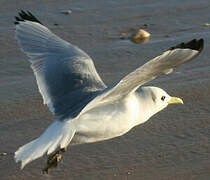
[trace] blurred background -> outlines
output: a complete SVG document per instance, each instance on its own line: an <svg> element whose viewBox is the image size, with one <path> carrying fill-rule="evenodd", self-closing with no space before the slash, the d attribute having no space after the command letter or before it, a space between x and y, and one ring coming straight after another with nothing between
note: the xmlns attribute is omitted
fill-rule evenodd
<svg viewBox="0 0 210 180"><path fill-rule="evenodd" d="M87 1L83 0L48 0L44 1L38 0L34 1L0 0L0 115L0 179L76 179L80 180L87 179L93 180L104 179L114 179L118 180L127 179L137 180L142 179L209 179L210 175L210 74L210 13L210 2L206 0L177 1L169 0L109 0L103 1L91 0ZM193 61L176 69L174 73L155 80L148 84L163 88L171 95L180 97L185 101L184 105L173 105L153 117L146 123L135 128L127 134L121 137L106 141L69 147L62 162L57 169L53 169L49 175L42 175L41 171L45 164L46 157L42 158L31 163L21 171L13 159L13 154L18 147L39 136L55 118L50 113L47 107L43 105L41 96L38 91L35 79L26 56L20 51L14 36L14 18L20 10L27 10L34 14L42 23L60 37L78 46L91 56L100 75L107 85L114 83L144 63L176 44L189 41L195 38L204 38L205 46L203 52ZM140 29L143 29L151 34L150 38L146 43L136 44L126 37Z"/></svg>

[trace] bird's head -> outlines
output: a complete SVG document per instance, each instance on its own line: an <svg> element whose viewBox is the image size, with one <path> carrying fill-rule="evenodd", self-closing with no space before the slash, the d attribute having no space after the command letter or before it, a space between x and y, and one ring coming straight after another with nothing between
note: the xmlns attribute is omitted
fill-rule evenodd
<svg viewBox="0 0 210 180"><path fill-rule="evenodd" d="M152 115L162 110L168 106L170 104L183 104L183 103L182 99L177 97L173 97L167 94L164 90L157 87L142 87L140 92L139 93L140 97L144 99L145 104L145 108L150 109L151 109L151 111Z"/></svg>

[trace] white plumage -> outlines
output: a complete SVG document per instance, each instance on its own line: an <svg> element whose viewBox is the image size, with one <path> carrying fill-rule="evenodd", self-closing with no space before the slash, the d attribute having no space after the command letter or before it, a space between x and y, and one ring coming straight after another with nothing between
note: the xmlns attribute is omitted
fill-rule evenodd
<svg viewBox="0 0 210 180"><path fill-rule="evenodd" d="M156 87L139 87L147 82L152 80L159 76L171 73L174 68L191 60L199 54L203 48L203 40L193 40L187 43L183 43L171 48L165 52L129 74L120 81L112 86L107 88L99 76L95 68L92 60L86 53L75 46L61 39L44 26L30 13L26 13L22 11L16 19L16 38L22 50L28 57L35 75L40 92L43 98L44 102L54 114L61 117L47 128L47 129L40 137L21 147L15 153L16 162L22 162L21 169L30 162L46 154L50 154L55 151L67 147L70 143L75 144L94 142L113 138L124 134L135 126L145 122L153 115L165 108L168 104L175 103L183 103L181 99L169 96L164 90Z"/></svg>
<svg viewBox="0 0 210 180"><path fill-rule="evenodd" d="M56 150L58 148L63 148L67 146L69 144L75 133L75 129L74 126L73 121L61 121L57 120L47 128L45 132L38 138L21 147L15 152L15 156L16 162L22 161L21 162L21 170L27 164L32 161L44 155L45 153L50 154Z"/></svg>

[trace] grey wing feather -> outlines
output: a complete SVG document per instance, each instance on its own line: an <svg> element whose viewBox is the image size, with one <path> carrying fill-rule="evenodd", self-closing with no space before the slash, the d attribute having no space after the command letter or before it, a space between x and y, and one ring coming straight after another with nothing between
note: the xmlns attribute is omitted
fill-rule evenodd
<svg viewBox="0 0 210 180"><path fill-rule="evenodd" d="M137 90L139 87L147 82L152 80L159 76L171 73L175 67L188 62L198 56L201 51L202 51L203 47L203 39L199 39L201 40L193 40L187 43L183 43L171 48L165 52L161 55L151 60L131 73L126 76L119 82L111 87L106 89L106 91L102 94L98 96L92 101L81 111L80 115L97 106L104 103L110 103L128 95L128 94L133 92Z"/></svg>
<svg viewBox="0 0 210 180"><path fill-rule="evenodd" d="M179 66L195 58L200 53L203 48L203 39L201 39L197 41L193 40L187 43L182 43L176 46L171 48L167 51L163 53L163 54L151 60L147 63L137 69L133 72L129 74L125 77L114 87L109 92L105 98L117 96L120 94L122 96L127 94L138 89L139 87L147 82L152 80L159 76L171 73L175 67Z"/></svg>
<svg viewBox="0 0 210 180"><path fill-rule="evenodd" d="M39 23L20 19L20 22L16 17L17 22L16 23L16 38L23 52L30 58L31 66L34 72L37 82L39 90L43 98L45 104L47 104L51 111L56 115L62 115L71 112L72 116L76 116L87 103L94 98L98 91L103 90L106 86L98 75L92 60L86 53L77 47L61 39L44 26Z"/></svg>

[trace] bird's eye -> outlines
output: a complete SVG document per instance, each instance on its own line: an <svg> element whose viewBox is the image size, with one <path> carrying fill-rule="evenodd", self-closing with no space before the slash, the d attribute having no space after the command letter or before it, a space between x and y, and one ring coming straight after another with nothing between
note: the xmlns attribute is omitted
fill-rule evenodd
<svg viewBox="0 0 210 180"><path fill-rule="evenodd" d="M162 96L161 99L163 102L165 100L165 96Z"/></svg>

